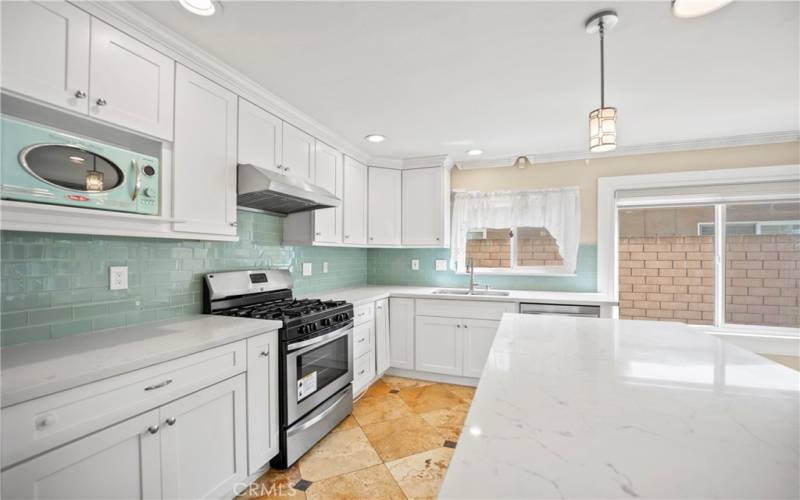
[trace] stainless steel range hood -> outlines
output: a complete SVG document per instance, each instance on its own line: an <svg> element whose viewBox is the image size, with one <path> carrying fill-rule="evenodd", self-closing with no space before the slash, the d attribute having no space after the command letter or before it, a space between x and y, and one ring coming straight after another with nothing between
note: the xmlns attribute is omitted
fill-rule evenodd
<svg viewBox="0 0 800 500"><path fill-rule="evenodd" d="M238 164L238 176L237 202L239 206L251 210L283 216L293 213L340 206L341 202L333 193L295 177L278 173L268 169L249 164Z"/></svg>

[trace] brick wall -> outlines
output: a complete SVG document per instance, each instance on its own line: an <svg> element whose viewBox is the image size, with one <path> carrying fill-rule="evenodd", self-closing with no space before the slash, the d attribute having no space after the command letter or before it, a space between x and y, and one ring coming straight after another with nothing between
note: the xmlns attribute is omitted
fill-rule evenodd
<svg viewBox="0 0 800 500"><path fill-rule="evenodd" d="M646 319L684 322L694 324L712 324L714 315L714 251L713 238L709 236L661 236L620 238L619 256L620 286L620 317L628 319ZM798 306L798 281L800 277L800 237L760 235L728 237L726 244L726 321L734 323L780 326L800 326L800 310Z"/></svg>
<svg viewBox="0 0 800 500"><path fill-rule="evenodd" d="M519 228L516 235L518 266L563 266L563 260L559 253L559 249L555 240L545 228ZM475 239L467 241L467 259L474 258L476 267L507 268L511 266L511 241L509 237L509 229L487 229L486 239Z"/></svg>

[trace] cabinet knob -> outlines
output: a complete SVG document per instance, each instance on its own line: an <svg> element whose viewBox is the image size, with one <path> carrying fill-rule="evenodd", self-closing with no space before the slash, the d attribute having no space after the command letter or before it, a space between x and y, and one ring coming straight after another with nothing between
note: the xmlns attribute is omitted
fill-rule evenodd
<svg viewBox="0 0 800 500"><path fill-rule="evenodd" d="M106 106L107 104L107 103L106 99L102 98L98 98L96 101L97 106Z"/></svg>
<svg viewBox="0 0 800 500"><path fill-rule="evenodd" d="M158 425L155 425L148 427L147 431L151 434L155 434L159 431L159 427Z"/></svg>
<svg viewBox="0 0 800 500"><path fill-rule="evenodd" d="M435 237L436 241L440 241L440 237L436 237L436 239Z"/></svg>
<svg viewBox="0 0 800 500"><path fill-rule="evenodd" d="M457 326L457 328L461 328L461 325L459 324L455 326Z"/></svg>
<svg viewBox="0 0 800 500"><path fill-rule="evenodd" d="M320 236L323 234L320 232L316 232L315 234L316 236Z"/></svg>
<svg viewBox="0 0 800 500"><path fill-rule="evenodd" d="M374 240L374 237L371 237L369 238L371 242L372 241Z"/></svg>
<svg viewBox="0 0 800 500"><path fill-rule="evenodd" d="M80 90L78 90L74 93L74 97L78 99L83 99L87 97L87 95L84 91Z"/></svg>
<svg viewBox="0 0 800 500"><path fill-rule="evenodd" d="M348 235L344 235L344 238L348 239L351 237Z"/></svg>
<svg viewBox="0 0 800 500"><path fill-rule="evenodd" d="M261 351L259 355L262 357L268 357L268 355L269 355L267 351Z"/></svg>
<svg viewBox="0 0 800 500"><path fill-rule="evenodd" d="M239 224L235 221L231 222L228 224L232 227L237 227L238 225Z"/></svg>
<svg viewBox="0 0 800 500"><path fill-rule="evenodd" d="M171 426L172 426L176 423L176 419L175 417L171 417L166 419L166 423Z"/></svg>

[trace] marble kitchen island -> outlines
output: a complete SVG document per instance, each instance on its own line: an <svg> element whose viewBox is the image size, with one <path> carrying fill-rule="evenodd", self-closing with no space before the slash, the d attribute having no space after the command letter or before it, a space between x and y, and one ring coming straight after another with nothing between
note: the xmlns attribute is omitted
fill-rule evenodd
<svg viewBox="0 0 800 500"><path fill-rule="evenodd" d="M443 498L796 498L800 495L799 455L800 421L800 373L690 327L672 323L507 314L503 318L440 493Z"/></svg>

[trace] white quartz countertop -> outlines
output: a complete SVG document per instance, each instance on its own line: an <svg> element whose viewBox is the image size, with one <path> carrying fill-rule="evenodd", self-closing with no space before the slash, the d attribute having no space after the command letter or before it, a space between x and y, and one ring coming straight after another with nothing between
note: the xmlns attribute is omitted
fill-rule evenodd
<svg viewBox="0 0 800 500"><path fill-rule="evenodd" d="M169 360L270 331L277 331L283 324L279 321L237 318L207 315L198 315L185 319L152 323L57 339L0 348L1 369L0 374L1 403L4 407Z"/></svg>
<svg viewBox="0 0 800 500"><path fill-rule="evenodd" d="M475 295L471 296L443 294L433 294L435 290L449 289L446 287L381 286L364 286L316 293L307 295L307 297L323 298L331 300L343 300L358 305L389 297L432 298L447 300L466 300L512 302L532 302L559 304L597 305L617 305L617 301L609 299L605 294L593 293L508 290L509 296L495 296Z"/></svg>
<svg viewBox="0 0 800 500"><path fill-rule="evenodd" d="M714 337L677 323L506 314L503 318L439 495L443 498L759 498L796 498L800 497L799 451L800 435L800 373Z"/></svg>

